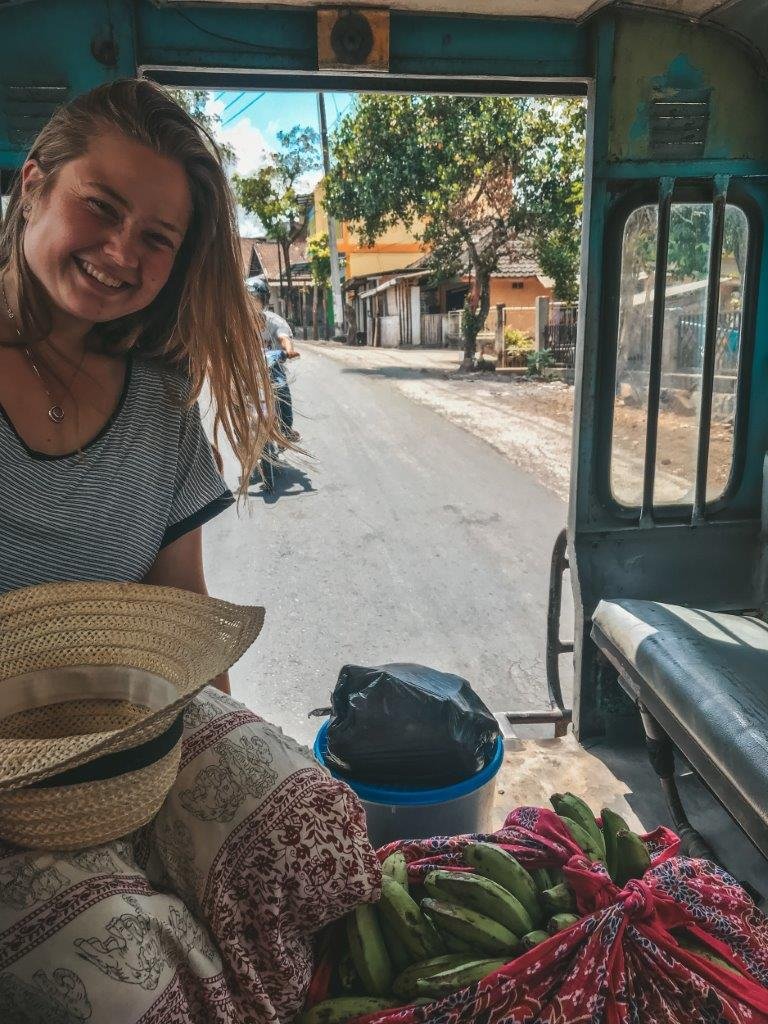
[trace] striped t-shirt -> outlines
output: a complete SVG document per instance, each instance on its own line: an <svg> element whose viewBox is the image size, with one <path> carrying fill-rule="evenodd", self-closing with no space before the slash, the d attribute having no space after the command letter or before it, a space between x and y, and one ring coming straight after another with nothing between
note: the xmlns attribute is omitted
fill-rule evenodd
<svg viewBox="0 0 768 1024"><path fill-rule="evenodd" d="M235 500L216 469L197 405L186 409L183 400L189 389L183 376L136 357L129 359L123 391L113 416L101 432L79 453L55 457L33 451L22 441L0 405L0 593L45 582L97 580L112 581L142 581L162 547L217 515Z"/></svg>

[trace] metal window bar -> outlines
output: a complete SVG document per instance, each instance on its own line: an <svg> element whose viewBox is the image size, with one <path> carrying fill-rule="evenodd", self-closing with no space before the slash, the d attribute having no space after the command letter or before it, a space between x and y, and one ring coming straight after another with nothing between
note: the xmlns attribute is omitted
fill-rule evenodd
<svg viewBox="0 0 768 1024"><path fill-rule="evenodd" d="M725 175L714 178L713 215L708 281L708 289L700 400L697 460L694 497L691 522L695 524L704 522L710 444L711 420L720 298L720 281L728 185L729 179Z"/></svg>
<svg viewBox="0 0 768 1024"><path fill-rule="evenodd" d="M653 504L658 436L658 422L660 402L663 338L666 295L666 283L672 200L675 179L664 177L659 181L659 201L653 313L649 377L643 493L640 521L640 526L649 527L654 523Z"/></svg>

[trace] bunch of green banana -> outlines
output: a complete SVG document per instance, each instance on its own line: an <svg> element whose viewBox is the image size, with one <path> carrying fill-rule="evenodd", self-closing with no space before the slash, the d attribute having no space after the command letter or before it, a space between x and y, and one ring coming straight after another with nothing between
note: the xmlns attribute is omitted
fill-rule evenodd
<svg viewBox="0 0 768 1024"><path fill-rule="evenodd" d="M434 975L454 968L463 966L478 959L477 954L473 957L465 953L460 954L448 954L428 959L412 965L398 975L393 982L392 989L393 994L407 1001L420 995L417 985L417 981L429 979Z"/></svg>
<svg viewBox="0 0 768 1024"><path fill-rule="evenodd" d="M503 925L518 936L533 930L533 923L530 916L521 902L506 889L491 879L477 874L462 871L434 870L425 877L425 885L428 895L437 900L459 904L474 910Z"/></svg>
<svg viewBox="0 0 768 1024"><path fill-rule="evenodd" d="M617 836L620 831L630 831L628 824L620 815L609 808L601 809L602 831L606 852L606 866L611 879L616 880L618 864L617 843Z"/></svg>
<svg viewBox="0 0 768 1024"><path fill-rule="evenodd" d="M299 1016L294 1024L343 1024L347 1021L360 1016L382 1010L394 1008L399 1004L387 999L364 996L341 996L322 1001Z"/></svg>
<svg viewBox="0 0 768 1024"><path fill-rule="evenodd" d="M482 960L471 961L463 965L447 969L428 978L419 979L416 984L418 994L439 998L482 980L490 974L504 967L507 961L486 959Z"/></svg>
<svg viewBox="0 0 768 1024"><path fill-rule="evenodd" d="M577 906L575 896L570 887L564 882L541 893L542 902L548 914L553 915L563 913L573 913L577 911Z"/></svg>
<svg viewBox="0 0 768 1024"><path fill-rule="evenodd" d="M408 891L408 871L406 858L402 852L396 851L389 855L382 864L382 874L391 877L398 882Z"/></svg>
<svg viewBox="0 0 768 1024"><path fill-rule="evenodd" d="M428 898L422 901L422 908L441 931L448 932L469 943L476 949L485 953L512 953L519 945L519 939L512 931L491 918L467 907Z"/></svg>
<svg viewBox="0 0 768 1024"><path fill-rule="evenodd" d="M640 836L630 830L622 830L617 833L617 863L615 879L616 885L623 886L631 879L640 879L651 866L651 859L647 848Z"/></svg>
<svg viewBox="0 0 768 1024"><path fill-rule="evenodd" d="M510 854L495 844L483 842L472 842L464 848L463 855L465 862L479 874L495 882L514 896L525 909L534 927L539 925L543 919L536 883L529 872Z"/></svg>
<svg viewBox="0 0 768 1024"><path fill-rule="evenodd" d="M392 933L399 938L411 961L416 961L439 955L444 952L443 944L435 928L426 918L418 905L400 883L385 874L382 879L382 894L379 907L382 918Z"/></svg>
<svg viewBox="0 0 768 1024"><path fill-rule="evenodd" d="M599 860L604 862L606 858L605 844L602 833L590 808L582 799L571 793L559 794L555 793L549 798L556 812L568 827L574 840L590 858L595 861ZM575 823L576 830L572 827Z"/></svg>

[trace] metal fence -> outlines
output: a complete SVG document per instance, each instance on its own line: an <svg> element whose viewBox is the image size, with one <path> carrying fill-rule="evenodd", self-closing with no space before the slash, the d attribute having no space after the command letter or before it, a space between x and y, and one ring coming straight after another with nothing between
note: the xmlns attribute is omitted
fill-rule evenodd
<svg viewBox="0 0 768 1024"><path fill-rule="evenodd" d="M578 312L576 308L558 303L553 303L551 307L551 319L544 327L543 348L551 352L554 363L570 368L574 368L577 331Z"/></svg>
<svg viewBox="0 0 768 1024"><path fill-rule="evenodd" d="M706 327L706 317L702 315L681 315L677 322L677 337L676 370L699 372L702 366ZM715 370L722 372L737 372L742 322L742 314L739 310L719 314L718 318L715 347Z"/></svg>

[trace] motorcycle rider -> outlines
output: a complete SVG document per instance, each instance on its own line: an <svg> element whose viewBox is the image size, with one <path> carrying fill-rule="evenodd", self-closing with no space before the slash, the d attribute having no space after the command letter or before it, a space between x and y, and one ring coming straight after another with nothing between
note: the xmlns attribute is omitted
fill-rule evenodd
<svg viewBox="0 0 768 1024"><path fill-rule="evenodd" d="M263 330L264 344L267 349L281 349L286 359L300 358L300 353L295 349L292 331L286 320L268 308L270 289L265 277L261 275L246 280L246 287L253 297L264 322ZM276 360L270 368L275 394L278 415L284 435L288 440L295 443L301 439L299 433L293 429L293 410L291 394L282 360Z"/></svg>

